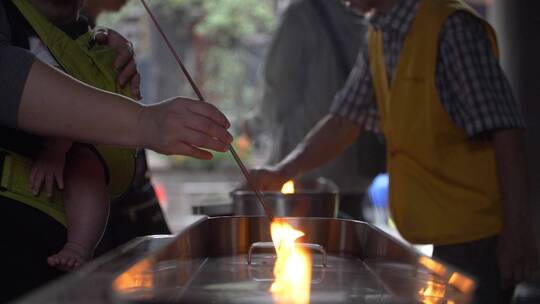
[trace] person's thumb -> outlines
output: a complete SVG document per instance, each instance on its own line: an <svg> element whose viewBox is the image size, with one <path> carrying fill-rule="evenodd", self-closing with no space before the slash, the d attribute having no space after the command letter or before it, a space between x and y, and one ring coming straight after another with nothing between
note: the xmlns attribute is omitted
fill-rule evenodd
<svg viewBox="0 0 540 304"><path fill-rule="evenodd" d="M97 44L103 45L108 43L108 32L106 28L96 28L94 31L94 40L95 40Z"/></svg>

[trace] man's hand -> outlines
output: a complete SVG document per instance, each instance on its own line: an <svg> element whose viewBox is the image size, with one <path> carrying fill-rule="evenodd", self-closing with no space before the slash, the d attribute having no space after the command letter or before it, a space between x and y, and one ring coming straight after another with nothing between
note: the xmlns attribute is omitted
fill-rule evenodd
<svg viewBox="0 0 540 304"><path fill-rule="evenodd" d="M117 32L111 29L101 28L96 28L94 35L95 39L98 44L109 46L117 52L117 57L115 61L114 66L119 72L117 79L117 82L120 87L124 87L127 83L131 84L132 95L137 99L141 99L140 88L140 78L134 58L135 58L132 44Z"/></svg>
<svg viewBox="0 0 540 304"><path fill-rule="evenodd" d="M509 227L504 227L499 237L498 254L498 262L501 273L501 284L504 289L511 287L524 280L531 279L538 269L538 254L534 238L532 234L532 228L528 220L528 216L524 216L521 221L512 224L506 223Z"/></svg>
<svg viewBox="0 0 540 304"><path fill-rule="evenodd" d="M233 138L227 130L231 125L226 117L214 106L208 103L180 97L176 97L155 105L143 107L139 114L137 130L134 131L140 136L138 141L143 146L164 154L179 154L207 160L212 158L212 154L202 149L208 149L221 152L227 151Z"/></svg>

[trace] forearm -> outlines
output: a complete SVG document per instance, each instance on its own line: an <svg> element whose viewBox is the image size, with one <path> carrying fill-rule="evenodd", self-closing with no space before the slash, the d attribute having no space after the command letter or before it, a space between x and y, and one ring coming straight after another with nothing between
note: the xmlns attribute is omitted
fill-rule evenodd
<svg viewBox="0 0 540 304"><path fill-rule="evenodd" d="M327 115L311 130L303 141L299 143L295 149L283 160L276 166L282 175L288 179L305 173L323 165L336 157L355 141L360 131L360 127L352 121Z"/></svg>
<svg viewBox="0 0 540 304"><path fill-rule="evenodd" d="M136 146L140 144L136 129L139 115L143 107L126 98L90 87L64 74L53 69L37 60L35 60L28 76L23 93L19 110L17 124L18 128L37 134L62 137L90 143L115 144L123 146Z"/></svg>
<svg viewBox="0 0 540 304"><path fill-rule="evenodd" d="M493 135L493 142L502 197L503 224L503 228L509 228L504 226L517 224L527 217L528 211L528 194L526 164L522 139L522 134L521 130L515 129L497 131Z"/></svg>
<svg viewBox="0 0 540 304"><path fill-rule="evenodd" d="M526 162L520 130L511 129L494 132L493 139L498 173L501 187L502 203L502 229L499 237L498 252L498 263L501 273L501 282L504 288L510 288L523 280L532 278L538 270L538 251L532 230L528 201Z"/></svg>
<svg viewBox="0 0 540 304"><path fill-rule="evenodd" d="M62 154L66 154L70 149L73 143L73 141L62 137L47 137L43 144L43 149L54 153Z"/></svg>

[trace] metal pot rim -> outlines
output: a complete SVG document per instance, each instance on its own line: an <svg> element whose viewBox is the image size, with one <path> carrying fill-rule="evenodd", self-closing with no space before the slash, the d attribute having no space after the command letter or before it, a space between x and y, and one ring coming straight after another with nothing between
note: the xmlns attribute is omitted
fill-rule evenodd
<svg viewBox="0 0 540 304"><path fill-rule="evenodd" d="M293 193L286 194L282 193L279 191L263 191L260 193L264 196L279 196L290 197L306 195L337 195L339 191L326 191L304 190L300 190L300 191ZM236 190L231 192L230 193L231 196L255 196L255 193L253 191L245 190Z"/></svg>

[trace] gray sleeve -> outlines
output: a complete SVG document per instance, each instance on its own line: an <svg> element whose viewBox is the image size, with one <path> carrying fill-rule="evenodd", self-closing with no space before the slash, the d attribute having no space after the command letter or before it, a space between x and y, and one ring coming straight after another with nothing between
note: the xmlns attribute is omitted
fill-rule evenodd
<svg viewBox="0 0 540 304"><path fill-rule="evenodd" d="M0 5L0 82L2 85L0 92L0 126L16 127L17 123L17 117L21 98L26 80L33 61L33 57L31 53L23 49L10 45L11 38L9 25L5 13L3 4Z"/></svg>
<svg viewBox="0 0 540 304"><path fill-rule="evenodd" d="M263 89L260 102L257 106L255 119L250 122L250 128L258 130L254 133L260 133L287 125L298 125L298 123L291 123L291 121L299 121L297 116L303 114L306 101L304 97L305 88L305 76L307 63L306 54L309 50L307 41L310 33L309 24L305 21L307 13L300 11L305 8L304 2L297 2L290 5L283 14L279 25L270 45L265 60L263 72ZM292 131L299 132L296 128Z"/></svg>
<svg viewBox="0 0 540 304"><path fill-rule="evenodd" d="M458 12L449 17L444 25L440 35L439 60L437 71L436 83L443 106L455 124L464 130L469 137L476 137L495 130L521 128L525 126L519 106L514 97L508 81L498 61L484 24L477 17L465 12Z"/></svg>

